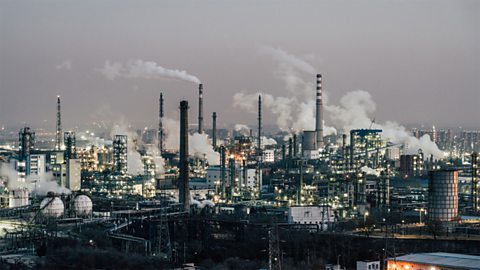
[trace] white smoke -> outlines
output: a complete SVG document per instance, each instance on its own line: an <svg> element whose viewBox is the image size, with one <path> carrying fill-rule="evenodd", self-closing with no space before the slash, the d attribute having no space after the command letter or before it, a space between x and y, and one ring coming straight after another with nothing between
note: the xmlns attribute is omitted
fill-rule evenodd
<svg viewBox="0 0 480 270"><path fill-rule="evenodd" d="M247 125L243 124L236 124L234 127L234 129L235 131L241 133L239 134L246 136L244 135L249 135L250 129Z"/></svg>
<svg viewBox="0 0 480 270"><path fill-rule="evenodd" d="M194 155L201 158L205 157L210 165L219 165L219 153L214 151L213 147L209 139L207 134L194 133L193 135L189 135L189 154ZM167 149L178 150L180 145L179 137L180 135L180 123L176 120L169 118L164 118L165 140L165 144Z"/></svg>
<svg viewBox="0 0 480 270"><path fill-rule="evenodd" d="M329 105L325 106L326 111L329 112L334 123L346 133L353 129L364 129L370 127L383 130L382 134L383 138L388 140L395 144L401 144L407 147L407 154L413 154L417 153L418 149L422 149L426 155L434 155L435 158L442 158L444 154L435 143L431 141L429 136L426 135L419 139L411 135L404 127L393 121L388 121L382 124L376 123L372 123L372 116L376 109L376 105L371 96L368 92L361 90L355 90L342 97L338 106L334 105Z"/></svg>
<svg viewBox="0 0 480 270"><path fill-rule="evenodd" d="M266 146L275 145L277 144L276 140L272 138L267 138L266 136L262 136L261 139L262 147Z"/></svg>
<svg viewBox="0 0 480 270"><path fill-rule="evenodd" d="M296 97L275 97L270 94L260 93L258 92L253 94L240 93L236 93L233 98L233 106L252 113L256 113L258 101L258 96L261 95L263 107L267 109L277 117L276 121L277 127L283 131L291 131L298 133L304 130L315 130L315 103L314 99L300 102ZM335 128L324 125L324 135L326 136L336 134L336 130Z"/></svg>
<svg viewBox="0 0 480 270"><path fill-rule="evenodd" d="M180 143L179 139L180 133L180 129L179 131L180 126L178 121L170 118L165 117L164 119L163 117L163 125L165 133L165 145L166 149L173 150L178 150L179 148Z"/></svg>
<svg viewBox="0 0 480 270"><path fill-rule="evenodd" d="M9 190L12 190L22 188L26 188L33 194L40 196L45 196L48 192L52 192L58 194L69 194L72 192L68 189L60 186L54 179L52 172L49 172L44 175L40 177L28 176L25 180L20 180L18 173L11 165L12 164L2 163L0 167L0 177L7 179L7 186Z"/></svg>
<svg viewBox="0 0 480 270"><path fill-rule="evenodd" d="M165 171L164 166L165 168L165 161L161 155L160 156L159 150L156 146L158 142L158 138L156 142L154 145L146 145L146 154L152 157L152 159L155 165L155 172L158 174L164 173Z"/></svg>
<svg viewBox="0 0 480 270"><path fill-rule="evenodd" d="M136 60L131 60L126 63L106 61L103 68L97 70L108 79L113 80L119 77L126 78L131 78L154 79L165 78L185 81L200 84L200 80L196 76L188 74L185 70L172 69L168 69L163 67L152 61L146 61L140 59Z"/></svg>
<svg viewBox="0 0 480 270"><path fill-rule="evenodd" d="M32 193L37 195L39 196L43 196L47 195L50 191L56 194L70 194L71 192L70 190L64 187L62 187L55 181L52 172L47 172L45 178L41 178L40 180L33 184L29 178L31 177L27 177L26 181L30 183L32 183L31 185L33 185Z"/></svg>
<svg viewBox="0 0 480 270"><path fill-rule="evenodd" d="M360 170L368 175L374 175L378 177L379 175L380 177L380 172L371 168L367 166L363 166Z"/></svg>
<svg viewBox="0 0 480 270"><path fill-rule="evenodd" d="M220 157L219 153L214 151L213 147L210 143L210 141L205 133L201 134L197 133L192 134L194 135L189 135L189 153L201 158L205 155L205 157L210 165L220 165Z"/></svg>
<svg viewBox="0 0 480 270"><path fill-rule="evenodd" d="M191 205L197 205L195 206L201 209L207 206L209 207L213 207L216 205L210 200L201 200L203 201L196 200L192 198L191 197L190 204Z"/></svg>
<svg viewBox="0 0 480 270"><path fill-rule="evenodd" d="M136 143L138 139L136 133L132 131L124 119L122 118L114 124L110 134L113 139L115 135L127 135L127 169L129 174L135 175L144 174L144 167L141 155L137 150Z"/></svg>
<svg viewBox="0 0 480 270"><path fill-rule="evenodd" d="M272 57L278 64L274 74L279 79L283 80L290 96L274 96L270 94L262 93L249 94L243 93L238 93L234 95L234 106L249 112L256 112L257 108L258 95L262 95L263 106L278 118L276 120L277 127L283 131L291 131L298 133L304 130L314 130L315 126L315 84L314 80L315 68L306 61L286 52L280 48L261 47L259 51ZM324 126L324 136L336 134L336 130L332 127ZM324 94L324 103L327 97Z"/></svg>

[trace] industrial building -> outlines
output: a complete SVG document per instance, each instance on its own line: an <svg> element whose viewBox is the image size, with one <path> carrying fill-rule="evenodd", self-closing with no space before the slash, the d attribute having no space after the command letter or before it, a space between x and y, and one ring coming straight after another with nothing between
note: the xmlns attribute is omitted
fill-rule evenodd
<svg viewBox="0 0 480 270"><path fill-rule="evenodd" d="M458 270L473 270L480 269L480 256L467 255L463 254L437 252L435 253L419 253L400 256L388 259L388 269L398 270L408 269L431 270L435 269Z"/></svg>

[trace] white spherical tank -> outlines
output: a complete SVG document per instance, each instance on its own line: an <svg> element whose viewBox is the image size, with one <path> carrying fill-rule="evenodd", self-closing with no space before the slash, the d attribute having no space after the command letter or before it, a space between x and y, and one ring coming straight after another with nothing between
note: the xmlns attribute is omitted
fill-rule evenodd
<svg viewBox="0 0 480 270"><path fill-rule="evenodd" d="M41 202L40 206L41 212L43 216L53 218L57 218L63 215L64 211L64 204L62 200L60 198L56 197L45 197Z"/></svg>
<svg viewBox="0 0 480 270"><path fill-rule="evenodd" d="M74 198L74 210L77 216L83 217L87 217L91 215L92 211L93 204L91 198L85 195L80 195Z"/></svg>

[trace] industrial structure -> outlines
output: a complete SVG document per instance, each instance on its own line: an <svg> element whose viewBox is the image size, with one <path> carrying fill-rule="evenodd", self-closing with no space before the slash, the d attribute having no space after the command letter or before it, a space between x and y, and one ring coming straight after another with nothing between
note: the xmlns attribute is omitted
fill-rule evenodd
<svg viewBox="0 0 480 270"><path fill-rule="evenodd" d="M62 141L63 143L62 137L63 133L62 132L61 113L61 105L60 96L57 96L57 104L56 123L56 129L55 146L55 150L60 151L58 150L62 150Z"/></svg>
<svg viewBox="0 0 480 270"><path fill-rule="evenodd" d="M163 154L165 145L164 144L164 130L163 126L164 110L164 102L163 93L160 93L159 102L159 115L158 134L158 150L160 155L162 155Z"/></svg>
<svg viewBox="0 0 480 270"><path fill-rule="evenodd" d="M32 131L28 126L14 132L14 143L18 148L0 148L0 167L10 169L12 173L1 177L0 216L26 225L7 231L4 249L17 250L42 246L42 241L55 233L52 228L65 231L75 229L76 235L69 240L79 239L84 228L101 228L101 235L119 251L157 258L168 268L181 267L188 261L198 262L201 258L234 257L232 245L237 245L242 256L260 261L271 269L280 269L286 261L303 262L295 266L307 268L307 261L324 256L325 261L338 261L331 269L337 269L341 263L353 267L356 258L340 258L351 252L351 247L359 243L378 256L358 265L395 270L393 264L413 266L417 263L400 254L405 254L409 245L399 241L421 241L422 237L441 238L447 249L456 245L452 239L479 241L480 228L478 188L480 167L478 154L472 151L478 144L473 131L468 133L437 129L412 131L412 138L430 135L449 157L426 155L428 149L411 149L406 145L393 142L380 130L371 125L324 137L322 74L317 74L315 104L315 129L295 131L271 131L263 118L262 95L255 95L251 105L257 105L256 117L257 127L246 131L234 130L203 105L203 84L198 85L198 128L189 128L189 100L180 101L179 126L172 130L165 121L163 92L159 94L158 122L127 134L112 134L105 130L95 131L100 136L94 139L93 132L83 132L79 129L62 133L59 96L57 102L57 124L55 132ZM211 133L204 125L204 110L212 115ZM194 133L207 134L199 140ZM471 252L480 252L473 243ZM179 147L171 147L172 142L177 142ZM68 237L63 232L54 236Z"/></svg>

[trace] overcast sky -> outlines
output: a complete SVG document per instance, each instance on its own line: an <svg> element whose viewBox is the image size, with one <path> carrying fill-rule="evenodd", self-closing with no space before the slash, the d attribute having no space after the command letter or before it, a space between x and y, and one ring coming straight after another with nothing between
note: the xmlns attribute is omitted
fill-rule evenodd
<svg viewBox="0 0 480 270"><path fill-rule="evenodd" d="M184 70L200 79L205 85L205 118L207 127L211 126L211 112L218 111L219 126L231 123L255 123L256 115L232 107L232 96L238 92L252 93L260 91L280 96L289 96L285 82L277 77L278 62L258 49L265 46L281 49L310 63L324 77L324 90L333 105L349 91L360 89L370 92L378 106L374 116L378 121L395 120L405 124L418 123L441 126L461 126L480 127L480 1L204 1L103 1L93 0L71 1L0 1L0 125L29 125L50 127L54 126L56 94L62 95L64 127L87 126L92 121L104 120L114 121L123 116L136 125L156 124L158 111L158 93L163 90L166 101L166 115L175 118L178 114L178 103L183 98L191 102L190 121L195 122L197 106L197 86L193 83L168 79L122 78L108 79L99 71L107 61L124 63L133 60L153 61L165 68ZM275 124L274 115L267 113L264 122Z"/></svg>

